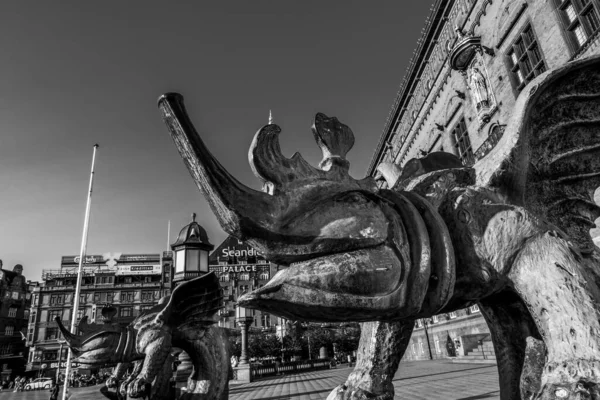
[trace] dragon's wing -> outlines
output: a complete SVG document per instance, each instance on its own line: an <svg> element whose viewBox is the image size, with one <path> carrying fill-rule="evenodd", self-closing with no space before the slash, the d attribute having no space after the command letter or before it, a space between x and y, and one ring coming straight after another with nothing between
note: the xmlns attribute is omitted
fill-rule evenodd
<svg viewBox="0 0 600 400"><path fill-rule="evenodd" d="M156 317L158 321L163 321L166 325L182 327L184 325L210 325L216 323L216 314L221 306L222 298L219 280L215 273L212 272L208 274L183 283L176 287L173 291L166 306Z"/></svg>
<svg viewBox="0 0 600 400"><path fill-rule="evenodd" d="M494 190L511 202L522 205L569 234L571 240L583 250L591 251L594 247L588 230L594 226L594 220L600 216L600 208L593 202L593 194L600 184L600 57L594 57L572 62L538 76L518 97L513 114L502 137L496 146L486 157L475 164L478 184Z"/></svg>

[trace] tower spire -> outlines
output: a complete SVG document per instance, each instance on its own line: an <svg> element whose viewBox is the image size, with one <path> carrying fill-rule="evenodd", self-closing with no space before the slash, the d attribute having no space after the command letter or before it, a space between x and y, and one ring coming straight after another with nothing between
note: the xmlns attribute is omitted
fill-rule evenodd
<svg viewBox="0 0 600 400"><path fill-rule="evenodd" d="M272 113L270 109L269 112L269 116L268 123L270 126L273 122Z"/></svg>

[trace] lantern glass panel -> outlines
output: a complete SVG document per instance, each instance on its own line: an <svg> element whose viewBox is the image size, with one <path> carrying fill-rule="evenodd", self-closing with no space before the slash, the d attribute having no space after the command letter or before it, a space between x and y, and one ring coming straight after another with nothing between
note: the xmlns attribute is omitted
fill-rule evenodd
<svg viewBox="0 0 600 400"><path fill-rule="evenodd" d="M175 272L177 273L181 272L185 272L185 250L184 249L176 251L176 265Z"/></svg>
<svg viewBox="0 0 600 400"><path fill-rule="evenodd" d="M186 250L186 272L195 271L199 271L200 262L199 258L200 254L200 251L195 249L190 249Z"/></svg>

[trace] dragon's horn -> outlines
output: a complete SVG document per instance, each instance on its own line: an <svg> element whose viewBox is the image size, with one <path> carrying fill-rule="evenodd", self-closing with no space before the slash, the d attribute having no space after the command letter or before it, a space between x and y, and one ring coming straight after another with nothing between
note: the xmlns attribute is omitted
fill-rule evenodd
<svg viewBox="0 0 600 400"><path fill-rule="evenodd" d="M237 237L244 236L243 232L254 229L268 229L271 222L269 216L276 205L272 197L267 194L252 189L242 184L229 174L204 145L187 114L183 102L183 97L176 93L168 93L161 96L157 102L163 118L178 149L197 185L206 198L224 230Z"/></svg>
<svg viewBox="0 0 600 400"><path fill-rule="evenodd" d="M71 348L80 346L80 341L81 341L79 336L73 334L63 325L60 317L58 316L57 315L54 319L57 324L59 329L63 335L68 344Z"/></svg>

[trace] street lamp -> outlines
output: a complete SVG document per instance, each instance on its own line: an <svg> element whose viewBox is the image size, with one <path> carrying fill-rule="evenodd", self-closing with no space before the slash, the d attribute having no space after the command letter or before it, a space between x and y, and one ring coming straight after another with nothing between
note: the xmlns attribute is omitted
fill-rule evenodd
<svg viewBox="0 0 600 400"><path fill-rule="evenodd" d="M179 282L209 273L209 261L208 263L209 252L213 250L214 246L209 241L206 232L196 221L196 214L192 213L192 222L186 226L181 230L175 243L170 246L175 253L175 272L173 278L173 282Z"/></svg>
<svg viewBox="0 0 600 400"><path fill-rule="evenodd" d="M249 326L253 323L254 319L252 315L252 311L244 307L238 305L236 308L236 320L241 330L242 347L241 352L241 356L239 362L240 365L248 364L248 334Z"/></svg>
<svg viewBox="0 0 600 400"><path fill-rule="evenodd" d="M59 352L59 356L57 369L56 374L56 381L57 385L59 383L60 371L62 360L63 349L63 345L66 344L66 341L62 340L58 340L58 342L60 345Z"/></svg>

